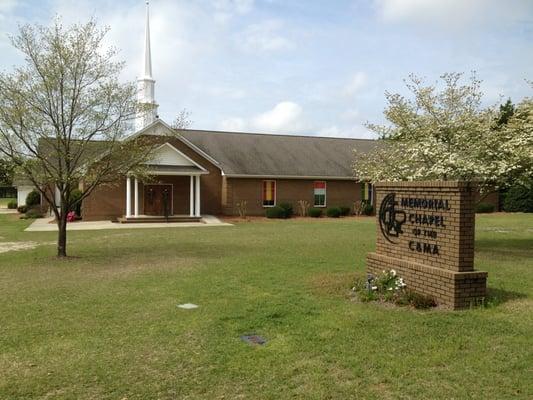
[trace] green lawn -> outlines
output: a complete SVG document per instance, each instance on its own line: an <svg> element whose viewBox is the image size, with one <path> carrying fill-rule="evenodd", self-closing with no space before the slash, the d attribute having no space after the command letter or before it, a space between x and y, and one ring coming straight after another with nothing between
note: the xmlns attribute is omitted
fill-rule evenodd
<svg viewBox="0 0 533 400"><path fill-rule="evenodd" d="M533 391L533 214L498 215L477 216L476 267L489 271L490 305L486 308L457 312L437 310L423 311L354 302L346 295L355 275L363 276L365 254L374 249L375 229L374 218L308 221L295 220L242 223L234 227L76 232L70 233L70 255L78 257L63 261L55 260L54 233L22 233L28 221L16 220L14 216L0 215L0 242L29 241L42 244L35 249L0 253L0 399L295 399L532 399ZM253 332L268 338L266 346L251 346L241 341L239 336ZM177 304L190 302L200 305L196 310L177 309Z"/></svg>

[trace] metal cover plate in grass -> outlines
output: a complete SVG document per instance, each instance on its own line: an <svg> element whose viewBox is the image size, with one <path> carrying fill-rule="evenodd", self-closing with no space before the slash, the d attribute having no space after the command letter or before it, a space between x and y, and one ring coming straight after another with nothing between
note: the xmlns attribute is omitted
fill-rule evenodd
<svg viewBox="0 0 533 400"><path fill-rule="evenodd" d="M256 345L264 345L267 341L266 339L258 335L244 335L240 337L242 340L248 343Z"/></svg>
<svg viewBox="0 0 533 400"><path fill-rule="evenodd" d="M190 303L185 303L187 304L181 304L177 306L178 308L187 309L193 309L198 308L198 305Z"/></svg>

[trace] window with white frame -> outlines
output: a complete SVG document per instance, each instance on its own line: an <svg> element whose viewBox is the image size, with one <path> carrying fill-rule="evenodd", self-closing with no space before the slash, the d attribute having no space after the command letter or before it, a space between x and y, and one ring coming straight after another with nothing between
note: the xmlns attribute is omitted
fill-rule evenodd
<svg viewBox="0 0 533 400"><path fill-rule="evenodd" d="M264 207L272 207L276 205L276 181L274 180L264 180L263 183L263 193L262 198Z"/></svg>
<svg viewBox="0 0 533 400"><path fill-rule="evenodd" d="M325 181L315 181L314 184L314 206L317 207L325 207L326 205L326 186L327 186Z"/></svg>

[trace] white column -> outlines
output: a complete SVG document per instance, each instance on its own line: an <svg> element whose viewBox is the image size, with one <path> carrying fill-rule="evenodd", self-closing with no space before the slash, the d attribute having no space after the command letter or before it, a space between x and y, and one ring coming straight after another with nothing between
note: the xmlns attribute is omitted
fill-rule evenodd
<svg viewBox="0 0 533 400"><path fill-rule="evenodd" d="M131 179L128 175L126 182L126 217L131 217Z"/></svg>
<svg viewBox="0 0 533 400"><path fill-rule="evenodd" d="M195 215L198 217L200 217L200 175L198 175L194 178L196 178L195 192Z"/></svg>
<svg viewBox="0 0 533 400"><path fill-rule="evenodd" d="M139 216L139 184L138 179L136 176L134 179L134 216L137 217Z"/></svg>
<svg viewBox="0 0 533 400"><path fill-rule="evenodd" d="M190 178L190 217L193 217L194 215L194 176L191 175Z"/></svg>

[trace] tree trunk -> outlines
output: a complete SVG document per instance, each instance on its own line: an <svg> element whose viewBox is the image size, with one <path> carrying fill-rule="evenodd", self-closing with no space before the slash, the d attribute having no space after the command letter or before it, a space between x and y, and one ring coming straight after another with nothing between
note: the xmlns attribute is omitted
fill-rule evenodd
<svg viewBox="0 0 533 400"><path fill-rule="evenodd" d="M57 256L59 257L67 257L66 251L67 233L67 213L62 208L59 218L57 222L58 228L58 233Z"/></svg>

